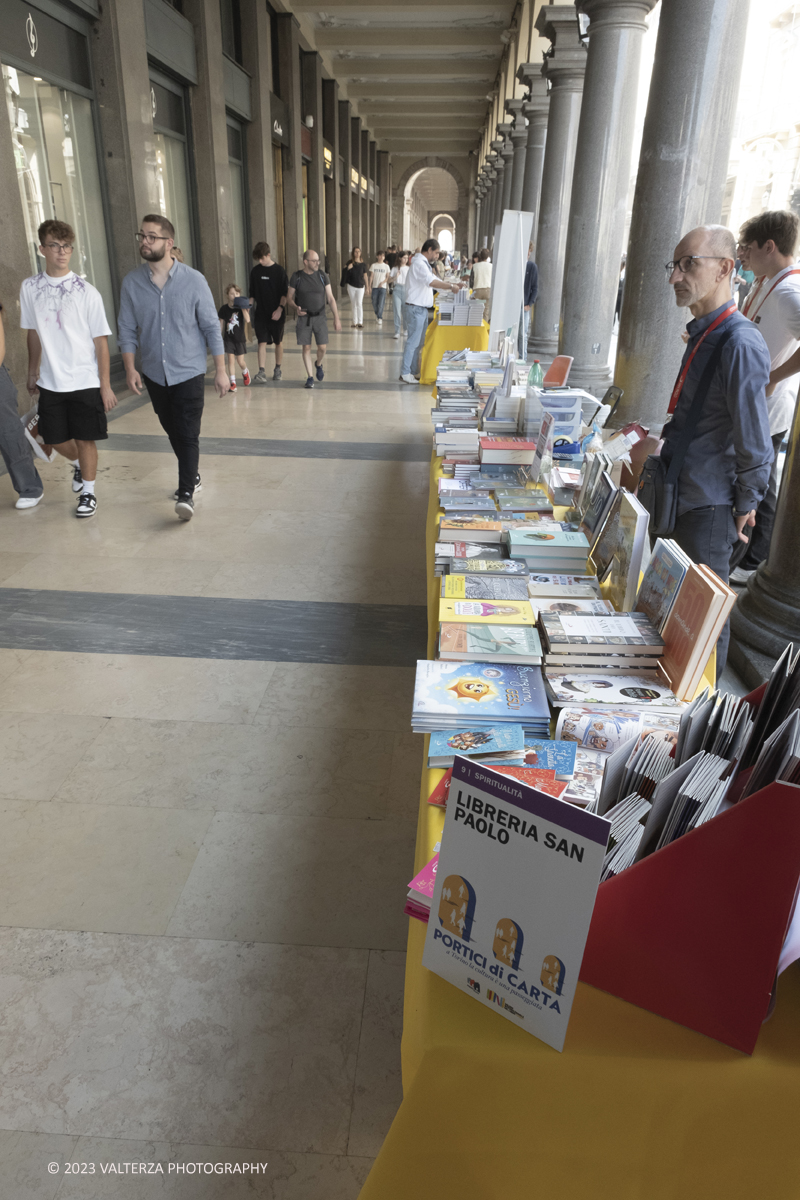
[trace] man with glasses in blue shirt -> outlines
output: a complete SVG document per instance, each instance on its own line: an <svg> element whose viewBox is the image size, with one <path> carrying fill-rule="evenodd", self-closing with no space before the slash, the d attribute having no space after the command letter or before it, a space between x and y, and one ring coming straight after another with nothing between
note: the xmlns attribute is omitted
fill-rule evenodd
<svg viewBox="0 0 800 1200"><path fill-rule="evenodd" d="M668 466L676 443L685 427L704 371L721 339L726 341L701 407L700 417L686 451L677 482L677 521L671 536L695 563L707 565L727 584L732 550L739 540L747 542L744 527L755 525L755 511L767 490L773 453L765 391L770 375L770 356L759 330L740 313L732 297L731 278L737 256L734 234L723 226L709 225L691 230L676 247L674 260L666 265L669 286L673 286L677 307L689 307L693 318L687 326L688 342L669 405L670 420L664 428L661 456ZM726 624L717 646L717 674L725 667L730 628Z"/></svg>
<svg viewBox="0 0 800 1200"><path fill-rule="evenodd" d="M207 349L215 360L215 387L220 398L229 391L230 383L225 369L224 348L214 299L203 275L173 258L174 226L160 214L145 215L137 238L144 263L126 276L122 283L119 319L119 342L129 388L139 396L144 381L154 409L177 457L179 476L175 510L180 520L190 521L194 512L193 498L201 486L199 472L199 438L203 411ZM141 350L142 376L135 368L135 352Z"/></svg>

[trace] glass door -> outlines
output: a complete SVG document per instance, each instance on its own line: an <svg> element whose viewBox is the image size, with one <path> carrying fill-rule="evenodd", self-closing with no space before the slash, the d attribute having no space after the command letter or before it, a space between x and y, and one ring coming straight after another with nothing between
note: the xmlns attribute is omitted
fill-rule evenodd
<svg viewBox="0 0 800 1200"><path fill-rule="evenodd" d="M114 327L116 309L110 269L91 101L87 98L4 64L2 70L5 94L32 273L38 273L44 265L38 254L38 227L45 219L59 219L71 225L75 232L75 247L70 264L71 269L96 287L102 296L109 324ZM117 349L114 335L108 340L112 353Z"/></svg>

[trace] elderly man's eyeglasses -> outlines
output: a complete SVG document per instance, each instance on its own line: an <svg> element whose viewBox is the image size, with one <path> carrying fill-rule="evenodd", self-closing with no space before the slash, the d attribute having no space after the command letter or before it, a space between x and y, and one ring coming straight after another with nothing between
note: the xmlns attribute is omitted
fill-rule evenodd
<svg viewBox="0 0 800 1200"><path fill-rule="evenodd" d="M140 244L144 242L152 246L156 242L162 240L169 240L167 237L154 235L149 233L137 232L136 237Z"/></svg>
<svg viewBox="0 0 800 1200"><path fill-rule="evenodd" d="M714 259L718 261L722 261L724 256L708 256L692 255L690 256L684 256L679 259L668 262L665 267L668 276L671 276L676 269L683 274L689 274L694 268L694 263L702 259Z"/></svg>

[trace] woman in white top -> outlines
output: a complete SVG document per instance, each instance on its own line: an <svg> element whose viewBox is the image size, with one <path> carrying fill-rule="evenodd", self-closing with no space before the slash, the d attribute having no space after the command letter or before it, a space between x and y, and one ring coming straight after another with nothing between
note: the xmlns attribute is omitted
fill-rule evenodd
<svg viewBox="0 0 800 1200"><path fill-rule="evenodd" d="M490 295L492 274L492 264L489 258L489 250L484 248L480 251L478 259L473 268L473 297L477 299L488 300Z"/></svg>
<svg viewBox="0 0 800 1200"><path fill-rule="evenodd" d="M395 331L394 340L399 340L401 333L405 331L405 281L409 270L408 263L409 256L408 251L398 253L395 266L390 272L389 279L393 286L393 312Z"/></svg>

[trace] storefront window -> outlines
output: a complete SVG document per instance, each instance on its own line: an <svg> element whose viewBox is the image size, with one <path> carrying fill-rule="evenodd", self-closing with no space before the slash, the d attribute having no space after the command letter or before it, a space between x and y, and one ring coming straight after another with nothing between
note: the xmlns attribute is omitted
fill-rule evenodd
<svg viewBox="0 0 800 1200"><path fill-rule="evenodd" d="M240 123L228 117L227 130L231 196L233 254L236 282L243 294L247 293L249 279L246 192L246 181L244 157L244 131Z"/></svg>
<svg viewBox="0 0 800 1200"><path fill-rule="evenodd" d="M3 64L3 80L32 272L37 273L44 265L38 253L38 227L45 219L57 219L69 223L75 231L75 246L70 265L73 271L93 284L101 292L110 326L115 324L115 308L105 230L97 155L90 100ZM113 352L117 346L112 335L110 346Z"/></svg>
<svg viewBox="0 0 800 1200"><path fill-rule="evenodd" d="M175 229L175 243L182 251L184 263L195 266L193 224L184 97L181 89L172 90L151 77L151 101L153 113L155 150L155 169L159 209L172 223Z"/></svg>

